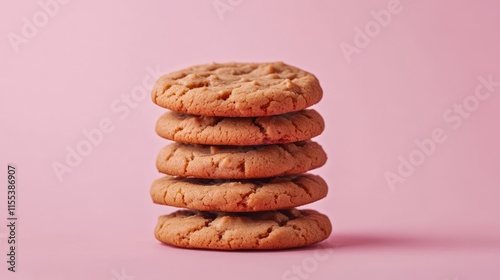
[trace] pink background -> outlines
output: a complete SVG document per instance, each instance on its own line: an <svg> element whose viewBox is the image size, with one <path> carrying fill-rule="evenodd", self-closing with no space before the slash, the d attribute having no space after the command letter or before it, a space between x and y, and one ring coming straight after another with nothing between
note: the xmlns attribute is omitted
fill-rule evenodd
<svg viewBox="0 0 500 280"><path fill-rule="evenodd" d="M362 29L374 19L370 12L386 9L390 0L364 1L229 1L233 6L219 18L211 0L197 1L68 1L16 52L9 40L9 33L22 34L23 17L30 19L42 9L36 1L4 1L0 13L0 90L0 167L0 222L0 274L2 279L278 279L423 279L433 280L500 279L500 176L498 160L500 156L500 86L455 130L442 114L474 93L480 75L500 82L500 5L494 1L400 1L401 10L348 62L340 47L343 42L353 45L356 26ZM142 83L148 66L168 72L199 63L237 61L274 61L281 60L315 73L320 80L325 93L324 98L315 108L322 113L327 123L326 133L317 138L329 155L328 165L314 171L329 181L330 193L326 199L308 206L329 214L334 226L334 234L323 246L275 252L218 252L178 249L161 245L152 236L157 216L175 209L151 204L148 186L159 176L154 165L156 154L166 142L154 134L154 123L163 111L146 97L135 103L126 117L110 107ZM6 163L14 163L18 169L18 273L7 272L6 211ZM104 118L110 119L115 127L60 183L51 166L54 161L63 163L67 146L74 148L84 137L81 131L95 129ZM406 158L417 148L414 140L428 138L436 127L443 129L447 137L404 182L396 184L392 191L384 176L387 170L396 174L400 155ZM284 275L294 266L305 267L305 275Z"/></svg>

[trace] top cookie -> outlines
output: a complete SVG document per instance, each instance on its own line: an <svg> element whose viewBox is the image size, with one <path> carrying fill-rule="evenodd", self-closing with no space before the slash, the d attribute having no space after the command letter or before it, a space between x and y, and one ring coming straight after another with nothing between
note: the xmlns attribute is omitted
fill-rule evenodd
<svg viewBox="0 0 500 280"><path fill-rule="evenodd" d="M322 97L322 91L319 82L315 76L298 68L279 62L273 63L229 63L221 64L215 63L195 66L162 76L157 80L152 92L152 101L162 107L178 112L208 116L249 117L277 115L301 110L318 102Z"/></svg>

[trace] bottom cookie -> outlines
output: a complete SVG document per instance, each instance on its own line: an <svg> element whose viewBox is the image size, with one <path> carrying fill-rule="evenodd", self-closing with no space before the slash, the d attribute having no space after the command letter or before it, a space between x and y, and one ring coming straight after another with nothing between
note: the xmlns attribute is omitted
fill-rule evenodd
<svg viewBox="0 0 500 280"><path fill-rule="evenodd" d="M326 239L331 234L332 226L327 216L314 210L306 210L288 209L283 210L243 213L210 212L186 210L177 211L168 215L160 216L155 231L155 237L161 242L178 247L223 250L238 250L283 249L311 245Z"/></svg>

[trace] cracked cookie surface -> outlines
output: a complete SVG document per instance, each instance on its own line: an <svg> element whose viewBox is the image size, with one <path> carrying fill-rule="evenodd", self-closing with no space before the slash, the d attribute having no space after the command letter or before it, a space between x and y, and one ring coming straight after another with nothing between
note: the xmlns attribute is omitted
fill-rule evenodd
<svg viewBox="0 0 500 280"><path fill-rule="evenodd" d="M323 119L319 113L311 109L306 109L298 112L266 117L231 118L221 117L208 117L172 112L168 112L161 116L156 124L156 131L159 136L174 141L187 143L211 145L254 145L279 144L300 141L312 138L322 133L325 127Z"/></svg>
<svg viewBox="0 0 500 280"><path fill-rule="evenodd" d="M212 180L192 178L182 178L166 176L156 180L151 186L150 193L154 203L197 210L208 211L247 212L281 209L295 207L313 202L323 198L327 195L328 189L326 182L320 176L309 174L303 174L296 176L277 177L263 179L241 180Z"/></svg>
<svg viewBox="0 0 500 280"><path fill-rule="evenodd" d="M298 174L306 172L324 165L327 159L326 153L318 143L309 140L292 143L275 145L253 146L212 146L175 143L169 145L162 149L157 156L156 165L159 172L175 176L215 179L239 179L260 178Z"/></svg>
<svg viewBox="0 0 500 280"><path fill-rule="evenodd" d="M236 250L281 249L311 245L326 239L332 233L332 227L328 217L314 210L305 210L289 209L285 210L245 213L237 213L203 212L187 210L181 210L168 215L160 216L155 231L155 236L160 242L179 247L224 250Z"/></svg>
<svg viewBox="0 0 500 280"><path fill-rule="evenodd" d="M272 63L216 63L194 66L162 76L156 82L152 91L152 101L162 107L179 112L208 116L249 117L254 116L268 116L298 111L317 103L322 97L322 90L318 80L314 75L295 67L279 62Z"/></svg>

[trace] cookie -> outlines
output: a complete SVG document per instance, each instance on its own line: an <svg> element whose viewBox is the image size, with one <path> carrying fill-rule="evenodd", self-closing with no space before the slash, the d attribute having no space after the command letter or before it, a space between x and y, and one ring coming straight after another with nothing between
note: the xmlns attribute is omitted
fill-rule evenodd
<svg viewBox="0 0 500 280"><path fill-rule="evenodd" d="M327 159L326 153L318 143L309 140L287 144L256 146L213 146L176 143L171 144L162 149L157 157L156 165L159 172L174 176L203 178L222 179L232 178L236 179L251 178L261 178L286 175L299 174L324 165Z"/></svg>
<svg viewBox="0 0 500 280"><path fill-rule="evenodd" d="M306 109L298 112L266 117L242 118L208 117L178 113L169 111L159 118L156 124L156 131L159 136L173 141L197 144L214 145L236 145L240 146L251 145L278 144L300 141L312 138L322 133L325 127L323 119L320 114L314 110Z"/></svg>
<svg viewBox="0 0 500 280"><path fill-rule="evenodd" d="M153 102L162 107L179 112L208 116L247 117L276 115L301 110L319 102L322 97L322 90L318 80L314 75L292 66L279 62L273 63L228 63L220 64L216 63L194 66L162 76L156 81L152 91Z"/></svg>
<svg viewBox="0 0 500 280"><path fill-rule="evenodd" d="M292 209L287 210L247 213L218 213L183 210L159 217L154 236L160 241L167 244L180 247L223 250L270 249L281 249L311 245L326 239L331 233L332 227L328 217L314 210L303 210Z"/></svg>
<svg viewBox="0 0 500 280"><path fill-rule="evenodd" d="M295 207L313 202L323 198L327 195L328 189L326 182L320 176L309 174L303 174L297 176L277 177L264 179L242 180L212 180L193 178L182 178L166 176L156 180L152 185L150 191L153 203L183 208L206 211L244 212L272 210Z"/></svg>

